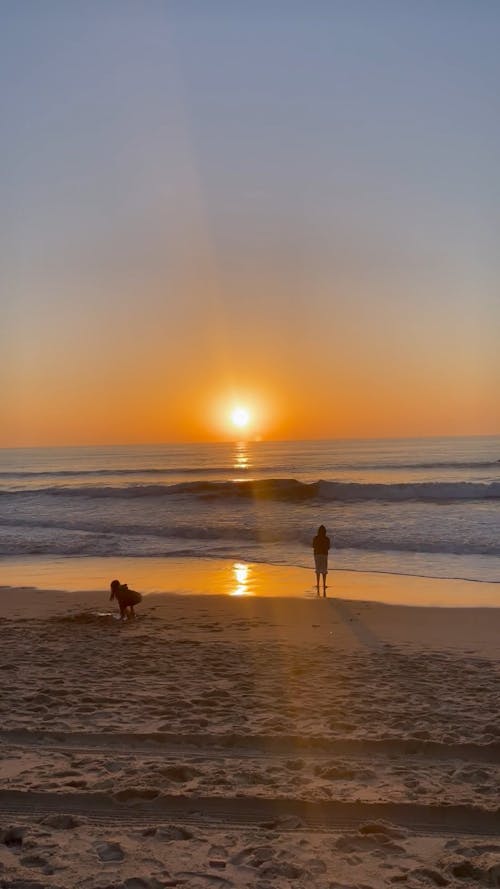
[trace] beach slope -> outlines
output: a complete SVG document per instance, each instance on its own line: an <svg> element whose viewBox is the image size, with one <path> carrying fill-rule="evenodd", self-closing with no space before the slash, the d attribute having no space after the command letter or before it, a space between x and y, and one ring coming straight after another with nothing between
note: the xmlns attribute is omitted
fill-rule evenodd
<svg viewBox="0 0 500 889"><path fill-rule="evenodd" d="M0 593L2 634L1 652L0 885L7 887L231 887L377 887L500 886L500 729L498 701L500 609L414 608L359 601L244 597L147 595L137 621L120 624L107 610L103 595L4 588Z"/></svg>

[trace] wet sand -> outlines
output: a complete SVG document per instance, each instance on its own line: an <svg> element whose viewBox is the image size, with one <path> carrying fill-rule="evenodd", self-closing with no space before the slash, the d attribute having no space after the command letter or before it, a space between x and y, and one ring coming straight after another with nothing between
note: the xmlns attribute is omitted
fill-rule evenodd
<svg viewBox="0 0 500 889"><path fill-rule="evenodd" d="M2 559L0 582L5 586L82 591L108 589L110 580L116 577L143 592L166 592L187 595L217 595L306 598L316 596L314 569L225 559L96 557L50 559L45 557L28 557L21 559ZM328 577L329 595L338 598L420 606L453 607L500 607L500 584L464 580L339 570L332 559Z"/></svg>

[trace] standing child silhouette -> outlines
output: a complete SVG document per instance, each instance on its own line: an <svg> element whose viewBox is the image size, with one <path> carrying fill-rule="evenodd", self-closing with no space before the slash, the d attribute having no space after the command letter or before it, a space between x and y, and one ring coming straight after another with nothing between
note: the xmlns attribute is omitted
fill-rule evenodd
<svg viewBox="0 0 500 889"><path fill-rule="evenodd" d="M320 525L317 533L313 540L313 547L315 564L316 578L317 595L320 596L320 575L322 576L323 588L323 597L326 597L326 576L328 572L328 554L330 547L330 540L326 533L326 529L324 525Z"/></svg>

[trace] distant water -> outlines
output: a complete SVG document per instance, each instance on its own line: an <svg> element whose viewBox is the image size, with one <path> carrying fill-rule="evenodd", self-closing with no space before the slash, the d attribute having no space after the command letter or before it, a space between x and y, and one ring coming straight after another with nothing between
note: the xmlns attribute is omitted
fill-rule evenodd
<svg viewBox="0 0 500 889"><path fill-rule="evenodd" d="M500 440L495 437L182 445L0 450L0 556L44 555L49 556L204 556L307 566L311 564L310 542L319 523L326 524L334 545L333 562L338 568L491 581L500 581Z"/></svg>

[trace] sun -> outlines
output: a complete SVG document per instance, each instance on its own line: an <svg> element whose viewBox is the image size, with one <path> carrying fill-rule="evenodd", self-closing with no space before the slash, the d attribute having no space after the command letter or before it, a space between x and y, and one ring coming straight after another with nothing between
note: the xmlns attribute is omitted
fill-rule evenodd
<svg viewBox="0 0 500 889"><path fill-rule="evenodd" d="M213 433L217 434L219 441L253 441L262 440L263 436L267 431L266 427L269 421L270 409L263 396L252 391L231 391L233 387L228 391L215 395L212 400L207 403L206 414L207 430L211 427Z"/></svg>
<svg viewBox="0 0 500 889"><path fill-rule="evenodd" d="M242 406L238 406L233 409L231 414L231 418L233 425L240 429L243 429L248 426L250 419L250 413L248 409Z"/></svg>

